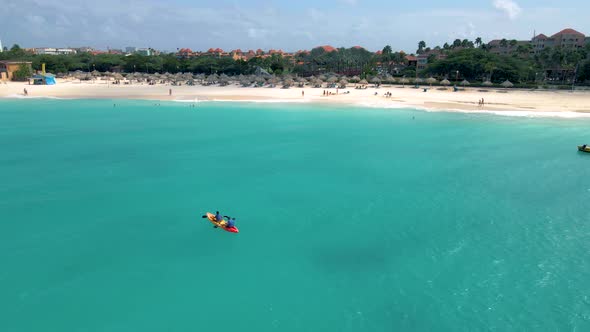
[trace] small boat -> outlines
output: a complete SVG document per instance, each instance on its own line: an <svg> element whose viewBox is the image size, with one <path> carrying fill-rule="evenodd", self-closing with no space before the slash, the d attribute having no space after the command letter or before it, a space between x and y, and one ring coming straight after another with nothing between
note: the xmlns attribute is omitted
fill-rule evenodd
<svg viewBox="0 0 590 332"><path fill-rule="evenodd" d="M208 220L212 222L215 226L224 230L228 232L234 233L238 233L239 232L238 228L234 226L229 227L225 226L227 225L227 221L225 220L217 221L214 214L207 212L206 215Z"/></svg>
<svg viewBox="0 0 590 332"><path fill-rule="evenodd" d="M582 152L585 152L590 153L590 146L584 145L580 146L578 146L578 150Z"/></svg>

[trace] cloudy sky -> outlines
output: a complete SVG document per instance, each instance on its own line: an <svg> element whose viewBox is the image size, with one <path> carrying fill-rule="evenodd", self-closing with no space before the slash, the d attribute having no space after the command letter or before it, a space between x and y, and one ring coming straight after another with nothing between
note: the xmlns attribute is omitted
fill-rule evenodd
<svg viewBox="0 0 590 332"><path fill-rule="evenodd" d="M450 1L432 0L408 1L374 0L309 0L287 1L255 0L240 1L232 0L93 0L0 0L0 38L6 47L18 42L22 47L68 47L89 46L99 48L150 47L171 51L185 46L195 50L205 50L211 47L227 49L280 49L291 51L329 44L336 47L361 45L372 51L380 49L388 43L396 50L415 52L418 40L424 40L430 47L459 38L473 39L480 36L486 41L496 38L530 39L534 30L550 35L568 26L590 35L590 1L584 0L557 1L553 0L457 0Z"/></svg>

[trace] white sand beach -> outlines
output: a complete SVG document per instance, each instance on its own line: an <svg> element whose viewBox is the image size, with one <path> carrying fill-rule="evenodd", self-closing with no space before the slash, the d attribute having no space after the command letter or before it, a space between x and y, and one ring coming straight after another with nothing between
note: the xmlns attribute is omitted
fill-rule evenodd
<svg viewBox="0 0 590 332"><path fill-rule="evenodd" d="M451 88L444 89L437 87L430 88L424 93L425 85L418 89L408 86L384 86L360 90L351 85L346 89L332 89L307 87L303 88L292 87L288 89L263 87L242 87L237 85L221 86L183 86L135 84L127 85L115 85L100 81L94 83L88 82L58 80L57 85L45 86L14 82L0 83L0 97L9 98L33 98L37 97L82 98L139 99L189 101L203 101L207 100L226 101L307 102L336 103L380 107L411 107L438 110L511 112L559 114L590 115L590 91L559 91L480 88L466 88L456 92ZM478 104L483 97L485 104L482 108ZM331 95L323 97L323 91L329 91ZM29 96L24 96L23 92L26 87ZM388 91L392 97L384 96ZM168 95L171 88L173 95Z"/></svg>

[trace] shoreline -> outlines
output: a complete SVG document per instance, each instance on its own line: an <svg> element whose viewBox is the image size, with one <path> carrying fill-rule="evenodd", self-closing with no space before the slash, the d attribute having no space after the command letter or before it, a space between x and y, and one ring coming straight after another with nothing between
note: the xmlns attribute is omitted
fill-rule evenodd
<svg viewBox="0 0 590 332"><path fill-rule="evenodd" d="M18 82L10 82L0 85L0 98L5 99L100 99L123 100L152 100L188 103L215 102L270 103L312 103L355 106L388 109L407 108L429 111L438 111L483 114L493 114L509 116L523 116L581 118L590 117L590 91L540 91L493 89L469 88L456 92L451 89L430 88L425 86L418 89L413 87L391 86L372 87L360 90L351 85L345 89L335 89L304 87L293 87L289 89L262 87L243 87L232 85L224 87L214 86L198 86L144 85L140 84L124 85L114 85L103 83L81 83L58 80L57 86L39 86ZM485 101L483 108L477 104L482 97ZM30 96L24 96L23 91L26 87ZM323 91L330 91L331 95L323 96ZM171 88L173 95L168 95ZM392 97L385 97L386 92Z"/></svg>

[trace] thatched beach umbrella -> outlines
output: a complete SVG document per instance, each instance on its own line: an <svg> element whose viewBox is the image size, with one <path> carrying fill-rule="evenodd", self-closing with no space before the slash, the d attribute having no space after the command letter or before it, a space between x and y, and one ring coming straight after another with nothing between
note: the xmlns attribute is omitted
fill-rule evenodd
<svg viewBox="0 0 590 332"><path fill-rule="evenodd" d="M409 83L409 79L408 79L404 77L403 77L399 80L400 84L401 82L404 87L405 85L405 84Z"/></svg>
<svg viewBox="0 0 590 332"><path fill-rule="evenodd" d="M300 78L297 78L298 86L300 87L304 87L307 82L308 81L304 78L302 77L298 77Z"/></svg>
<svg viewBox="0 0 590 332"><path fill-rule="evenodd" d="M313 81L313 87L316 88L321 88L323 84L323 81L321 79L317 78Z"/></svg>
<svg viewBox="0 0 590 332"><path fill-rule="evenodd" d="M463 86L467 86L470 85L470 82L465 79L461 82L462 87Z"/></svg>
<svg viewBox="0 0 590 332"><path fill-rule="evenodd" d="M366 79L363 79L359 81L359 84L362 85L367 85L368 83Z"/></svg>
<svg viewBox="0 0 590 332"><path fill-rule="evenodd" d="M283 88L290 88L294 83L293 79L289 78L283 81Z"/></svg>
<svg viewBox="0 0 590 332"><path fill-rule="evenodd" d="M376 86L380 85L381 83L381 79L379 77L375 77L371 79L371 83L372 83Z"/></svg>
<svg viewBox="0 0 590 332"><path fill-rule="evenodd" d="M439 82L434 78L432 77L428 77L430 78L426 79L426 82L432 86L432 84Z"/></svg>
<svg viewBox="0 0 590 332"><path fill-rule="evenodd" d="M251 84L250 80L244 78L244 79L241 80L240 83L243 87L249 87Z"/></svg>
<svg viewBox="0 0 590 332"><path fill-rule="evenodd" d="M501 84L504 88L510 88L514 86L515 85L508 80L507 80L505 81Z"/></svg>
<svg viewBox="0 0 590 332"><path fill-rule="evenodd" d="M451 84L451 82L447 79L445 79L440 82L442 85L447 86Z"/></svg>
<svg viewBox="0 0 590 332"><path fill-rule="evenodd" d="M360 77L355 75L356 76L353 76L350 80L350 82L354 83L358 83L361 80Z"/></svg>
<svg viewBox="0 0 590 332"><path fill-rule="evenodd" d="M395 79L392 75L388 74L383 78L383 80L385 83L389 83L390 84L395 83Z"/></svg>
<svg viewBox="0 0 590 332"><path fill-rule="evenodd" d="M274 87L273 88L279 83L279 79L275 76L274 76L269 79L270 87Z"/></svg>
<svg viewBox="0 0 590 332"><path fill-rule="evenodd" d="M255 83L259 86L263 86L266 82L266 79L262 76L257 76L255 79Z"/></svg>
<svg viewBox="0 0 590 332"><path fill-rule="evenodd" d="M328 78L327 81L327 82L332 84L337 82L338 81L338 77L334 76L332 76Z"/></svg>
<svg viewBox="0 0 590 332"><path fill-rule="evenodd" d="M348 81L345 79L341 79L339 83L339 88L342 88L343 89L347 87Z"/></svg>
<svg viewBox="0 0 590 332"><path fill-rule="evenodd" d="M487 80L483 82L482 85L487 86L492 86L493 84L491 81Z"/></svg>

